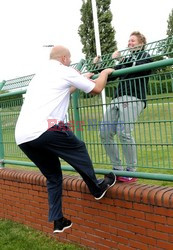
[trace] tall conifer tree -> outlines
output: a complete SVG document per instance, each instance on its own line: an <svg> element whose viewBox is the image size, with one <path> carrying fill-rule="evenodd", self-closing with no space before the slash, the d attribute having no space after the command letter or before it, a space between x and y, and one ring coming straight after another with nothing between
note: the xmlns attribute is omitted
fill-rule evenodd
<svg viewBox="0 0 173 250"><path fill-rule="evenodd" d="M117 49L117 44L115 38L115 30L111 23L112 21L112 14L110 8L111 0L96 0L99 29L100 38L101 50L102 55L110 53ZM92 5L91 0L82 0L83 2L81 9L81 24L79 27L78 32L81 38L81 43L82 41L83 47L82 51L86 56L86 58L91 57L95 57L96 55L96 47L94 30L94 26L92 10Z"/></svg>
<svg viewBox="0 0 173 250"><path fill-rule="evenodd" d="M173 36L173 8L169 15L169 17L167 21L168 25L167 30L167 35L169 36Z"/></svg>
<svg viewBox="0 0 173 250"><path fill-rule="evenodd" d="M167 34L169 39L168 40L170 44L171 42L171 45L169 45L169 57L173 58L171 57L173 57L173 47L172 43L173 31L173 9L172 9L169 15L169 17L167 21L168 24L167 29Z"/></svg>

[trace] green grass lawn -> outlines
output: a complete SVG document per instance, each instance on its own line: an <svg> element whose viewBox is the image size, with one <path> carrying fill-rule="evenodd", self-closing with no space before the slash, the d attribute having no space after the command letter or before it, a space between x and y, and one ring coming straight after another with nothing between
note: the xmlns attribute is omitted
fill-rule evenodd
<svg viewBox="0 0 173 250"><path fill-rule="evenodd" d="M3 250L78 250L87 249L73 244L61 243L56 240L56 239L52 238L41 232L33 229L21 224L7 220L0 219L0 249Z"/></svg>

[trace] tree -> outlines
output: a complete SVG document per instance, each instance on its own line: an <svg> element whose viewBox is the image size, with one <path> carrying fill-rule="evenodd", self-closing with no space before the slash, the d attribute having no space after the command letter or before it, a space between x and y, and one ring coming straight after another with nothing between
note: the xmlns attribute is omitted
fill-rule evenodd
<svg viewBox="0 0 173 250"><path fill-rule="evenodd" d="M166 58L172 58L173 56L173 8L171 12L169 15L169 17L167 21L168 25L167 30L167 38L159 41L157 45L156 51L157 55L155 61L162 60ZM170 66L166 68L169 70L170 68ZM165 71L165 69L160 69L163 71Z"/></svg>
<svg viewBox="0 0 173 250"><path fill-rule="evenodd" d="M117 44L115 40L115 30L112 26L111 24L112 18L112 14L110 10L110 8L111 0L96 0L97 7L97 11L99 27L100 38L101 50L102 54L107 54L111 53L115 50L117 49ZM91 0L82 0L83 2L81 9L81 25L79 26L78 33L80 35L83 46L82 52L86 55L86 58L91 57L95 57L96 55L96 48L95 41L94 26Z"/></svg>
<svg viewBox="0 0 173 250"><path fill-rule="evenodd" d="M167 21L168 25L167 30L167 34L168 36L172 36L173 34L173 8L171 12L169 15L169 17Z"/></svg>
<svg viewBox="0 0 173 250"><path fill-rule="evenodd" d="M169 48L168 46L169 52L169 57L171 57L172 59L173 55L173 10L172 8L170 15L169 13L169 17L167 21L168 25L167 28L167 32L168 38L170 41Z"/></svg>

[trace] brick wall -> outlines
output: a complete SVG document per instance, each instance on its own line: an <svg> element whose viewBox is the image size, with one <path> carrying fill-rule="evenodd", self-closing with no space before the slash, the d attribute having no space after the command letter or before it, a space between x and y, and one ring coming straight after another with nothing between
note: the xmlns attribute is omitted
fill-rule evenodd
<svg viewBox="0 0 173 250"><path fill-rule="evenodd" d="M96 201L89 192L85 184L80 178L72 176L64 176L63 185L63 203L64 215L71 219L73 223L72 228L68 229L63 233L53 236L61 241L76 243L94 249L106 250L109 249L132 249L158 249L173 249L173 187L163 187L151 185L143 185L135 183L127 184L118 183L108 191L106 196L101 201ZM44 177L38 171L26 171L7 169L0 169L0 217L5 218L22 223L46 233L52 236L52 231L53 225L48 222L48 208L46 182Z"/></svg>

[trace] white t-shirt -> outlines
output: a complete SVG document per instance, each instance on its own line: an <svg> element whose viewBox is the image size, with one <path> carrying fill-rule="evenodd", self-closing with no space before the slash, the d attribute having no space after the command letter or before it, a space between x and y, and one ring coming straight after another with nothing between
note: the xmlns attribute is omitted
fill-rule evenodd
<svg viewBox="0 0 173 250"><path fill-rule="evenodd" d="M73 86L85 92L85 93L89 93L95 87L95 83L91 80L83 76L77 71L73 68L62 65L60 62L53 60L49 60L46 64L44 68L36 74L29 84L24 102L16 125L15 134L15 138L18 145L35 139L42 135L50 126L52 120L54 124L64 120L68 109L70 97L70 87Z"/></svg>

